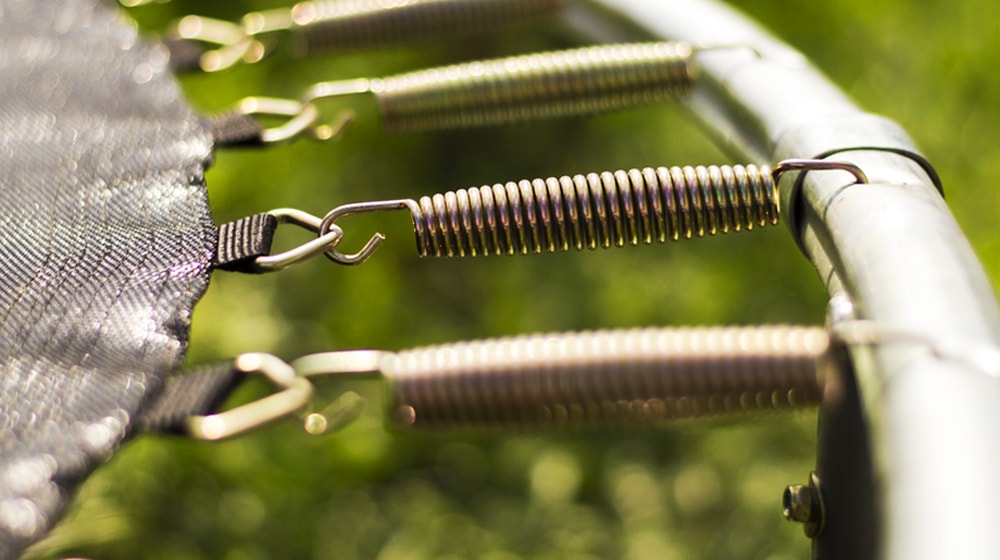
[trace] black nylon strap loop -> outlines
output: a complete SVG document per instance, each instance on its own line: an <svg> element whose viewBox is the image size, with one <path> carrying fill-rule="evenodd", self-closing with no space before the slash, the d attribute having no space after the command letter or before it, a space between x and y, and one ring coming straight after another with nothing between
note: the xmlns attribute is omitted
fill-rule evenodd
<svg viewBox="0 0 1000 560"><path fill-rule="evenodd" d="M174 71L181 72L188 72L200 70L200 58L204 51L201 45L194 41L180 38L167 38L164 43L170 53L170 66Z"/></svg>
<svg viewBox="0 0 1000 560"><path fill-rule="evenodd" d="M217 269L248 273L258 273L253 264L256 258L270 254L273 238L279 222L276 217L267 213L263 213L246 217L236 221L224 224L218 228L218 244L213 266Z"/></svg>
<svg viewBox="0 0 1000 560"><path fill-rule="evenodd" d="M258 147L263 145L263 129L253 116L236 112L230 112L215 117L209 120L208 125L212 133L217 147Z"/></svg>
<svg viewBox="0 0 1000 560"><path fill-rule="evenodd" d="M226 398L246 379L246 375L234 367L231 360L197 367L180 374L167 378L163 391L147 406L136 420L136 426L140 431L179 434L185 433L187 419L193 416L209 414L216 411Z"/></svg>

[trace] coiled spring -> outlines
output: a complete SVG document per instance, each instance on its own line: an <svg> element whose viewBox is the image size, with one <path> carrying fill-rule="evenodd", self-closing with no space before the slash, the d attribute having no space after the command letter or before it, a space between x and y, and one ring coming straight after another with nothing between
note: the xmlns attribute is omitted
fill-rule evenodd
<svg viewBox="0 0 1000 560"><path fill-rule="evenodd" d="M338 219L355 214L401 210L411 213L419 256L463 256L510 254L630 245L691 237L776 224L779 218L778 177L789 171L837 171L850 173L856 183L867 183L867 177L855 164L840 161L787 159L775 164L773 171L766 166L659 167L520 181L449 192L415 200L403 199L363 202L341 205L327 213L319 223L318 237L332 236L330 244L311 242L297 249L297 261L322 253L335 262L348 265L366 262L386 238L380 233L374 234L360 251L348 255L341 251Z"/></svg>
<svg viewBox="0 0 1000 560"><path fill-rule="evenodd" d="M428 427L607 426L805 406L817 403L821 395L821 381L829 350L828 337L821 328L762 327L625 330L543 336L530 336L437 346L398 353L382 362L382 374L390 381L394 423L404 427Z"/></svg>
<svg viewBox="0 0 1000 560"><path fill-rule="evenodd" d="M387 78L372 84L385 129L396 131L413 131L484 126L571 115L601 113L656 101L688 91L693 75L692 48L685 44L660 42L591 47L461 64L418 71Z"/></svg>
<svg viewBox="0 0 1000 560"><path fill-rule="evenodd" d="M268 55L279 42L277 35L290 35L292 51L300 55L390 46L417 40L480 33L512 26L553 15L565 4L565 0L373 0L320 0L296 3L292 8L279 8L246 14L239 23L192 15L180 19L167 42L172 54L172 66L181 70L218 71L242 62L254 64ZM204 51L203 44L217 47Z"/></svg>
<svg viewBox="0 0 1000 560"><path fill-rule="evenodd" d="M375 98L384 130L406 132L479 127L566 116L598 114L645 104L688 93L694 77L693 56L697 49L685 43L658 42L606 45L533 54L426 69L382 78L364 78L319 82L308 88L299 100L248 98L241 102L235 112L243 116L253 115L246 106L256 107L262 102L275 106L297 108L287 115L293 118L281 127L265 131L273 140L260 139L264 143L283 141L306 134L319 139L335 138L353 118L353 111L344 111L331 123L319 123L316 102L329 98L369 94Z"/></svg>
<svg viewBox="0 0 1000 560"><path fill-rule="evenodd" d="M291 9L292 29L296 36L297 47L307 54L403 43L421 39L479 33L503 26L513 25L553 14L564 4L565 0L451 0L326 0L300 3Z"/></svg>
<svg viewBox="0 0 1000 560"><path fill-rule="evenodd" d="M658 167L520 181L449 192L419 199L419 212L413 215L418 251L421 256L462 256L539 253L564 250L644 244L729 232L777 223L779 218L778 195L769 167L738 166Z"/></svg>

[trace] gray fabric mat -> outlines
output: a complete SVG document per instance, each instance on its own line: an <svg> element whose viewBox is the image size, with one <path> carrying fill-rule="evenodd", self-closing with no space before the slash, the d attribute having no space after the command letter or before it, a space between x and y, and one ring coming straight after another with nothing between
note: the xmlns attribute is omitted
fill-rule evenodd
<svg viewBox="0 0 1000 560"><path fill-rule="evenodd" d="M110 4L90 0L34 1L0 0L0 558L11 558L45 534L58 519L77 485L129 435L130 420L162 383L163 375L183 360L191 309L207 286L216 235L208 206L203 173L211 154L211 136L187 106L169 71L166 50L143 42Z"/></svg>

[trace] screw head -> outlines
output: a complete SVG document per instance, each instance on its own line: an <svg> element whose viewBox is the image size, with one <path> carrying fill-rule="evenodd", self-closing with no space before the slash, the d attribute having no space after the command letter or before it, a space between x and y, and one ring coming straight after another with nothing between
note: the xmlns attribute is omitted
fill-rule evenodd
<svg viewBox="0 0 1000 560"><path fill-rule="evenodd" d="M782 500L782 514L786 520L804 523L814 520L814 494L810 487L800 484L790 485L784 490Z"/></svg>
<svg viewBox="0 0 1000 560"><path fill-rule="evenodd" d="M808 485L797 484L788 486L784 491L782 499L782 512L785 520L804 523L804 533L811 538L815 538L822 532L824 525L824 504L818 475L814 472L810 476L810 481Z"/></svg>

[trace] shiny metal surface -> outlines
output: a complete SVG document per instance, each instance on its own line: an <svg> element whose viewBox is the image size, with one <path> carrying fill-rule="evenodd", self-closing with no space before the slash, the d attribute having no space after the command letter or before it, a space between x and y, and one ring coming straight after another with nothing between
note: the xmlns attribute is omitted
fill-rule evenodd
<svg viewBox="0 0 1000 560"><path fill-rule="evenodd" d="M860 110L801 56L728 7L711 1L681 0L660 3L641 0L605 0L590 3L596 11L577 13L579 28L602 40L659 39L706 43L722 41L751 45L760 57L733 51L717 51L700 59L699 79L686 102L729 150L758 162L831 153L862 168L870 184L846 186L830 173L807 173L798 189L788 195L797 216L792 222L793 232L832 293L842 288L853 302L856 318L905 327L925 339L955 338L980 348L1000 345L1000 310L984 273L924 167L896 150L917 151L898 125ZM1000 498L1000 437L1000 382L994 374L930 351L925 344L916 342L855 347L852 351L863 407L863 416L873 443L879 534L873 548L882 559L994 558L1000 550L1000 512L993 506ZM851 539L851 535L831 536L829 530L814 544L818 557L837 557L837 539ZM976 492L955 492L954 481L976 481ZM854 488L827 488L828 497L848 496ZM619 14L631 23L617 26L606 14ZM833 459L821 468L837 469Z"/></svg>
<svg viewBox="0 0 1000 560"><path fill-rule="evenodd" d="M419 255L440 257L536 253L643 244L752 229L778 223L778 196L769 167L746 166L666 167L622 170L510 182L422 197L419 202L420 213L413 217Z"/></svg>
<svg viewBox="0 0 1000 560"><path fill-rule="evenodd" d="M768 327L659 328L526 336L443 345L401 352L383 360L380 367L391 388L393 422L403 428L473 428L582 427L603 428L723 414L732 414L815 405L819 401L829 366L827 334L820 328L774 326Z"/></svg>
<svg viewBox="0 0 1000 560"><path fill-rule="evenodd" d="M323 0L308 2L301 2L292 7L288 29L294 36L294 48L306 54L397 44L442 37L475 34L553 16L566 4L567 0L479 0L472 2L465 0Z"/></svg>
<svg viewBox="0 0 1000 560"><path fill-rule="evenodd" d="M385 129L396 131L414 131L494 125L561 116L600 113L653 102L686 93L692 78L692 47L688 45L659 42L599 46L467 63L413 72L385 78L373 86Z"/></svg>
<svg viewBox="0 0 1000 560"><path fill-rule="evenodd" d="M248 97L241 100L236 107L236 112L244 115L266 117L289 117L285 122L277 126L263 129L261 133L261 141L265 144L275 144L290 141L299 137L310 135L318 139L326 139L316 131L322 126L318 124L319 114L315 106L309 104L287 99L263 97Z"/></svg>
<svg viewBox="0 0 1000 560"><path fill-rule="evenodd" d="M342 217L359 214L400 210L407 210L413 218L419 214L419 208L416 202L410 199L398 199L396 200L358 202L339 206L326 214L323 219L320 228L320 235L324 236L338 227L335 222ZM332 261L346 265L360 264L368 260L386 238L382 233L378 232L371 237L361 250L351 254L346 254L342 252L335 246L326 251L326 256Z"/></svg>
<svg viewBox="0 0 1000 560"><path fill-rule="evenodd" d="M301 56L331 52L383 47L430 39L471 35L516 26L556 15L568 0L387 0L318 0L297 3L290 8L276 8L247 14L237 23L192 15L180 19L168 36L174 40L186 41L192 48L209 47L198 53L190 68L210 72L221 71L241 63L256 63L280 48ZM127 5L140 5L144 0L133 0Z"/></svg>
<svg viewBox="0 0 1000 560"><path fill-rule="evenodd" d="M306 416L303 423L305 431L311 435L325 435L333 433L347 426L359 417L366 407L366 400L353 390L344 393L331 403L318 412L312 412Z"/></svg>
<svg viewBox="0 0 1000 560"><path fill-rule="evenodd" d="M237 436L279 419L284 418L301 410L311 402L313 395L313 385L305 378L297 375L293 368L273 355L258 353L249 353L238 356L234 361L234 367L247 374L260 374L281 390L257 400L220 413L190 417L187 422L189 435L196 439L216 441Z"/></svg>

